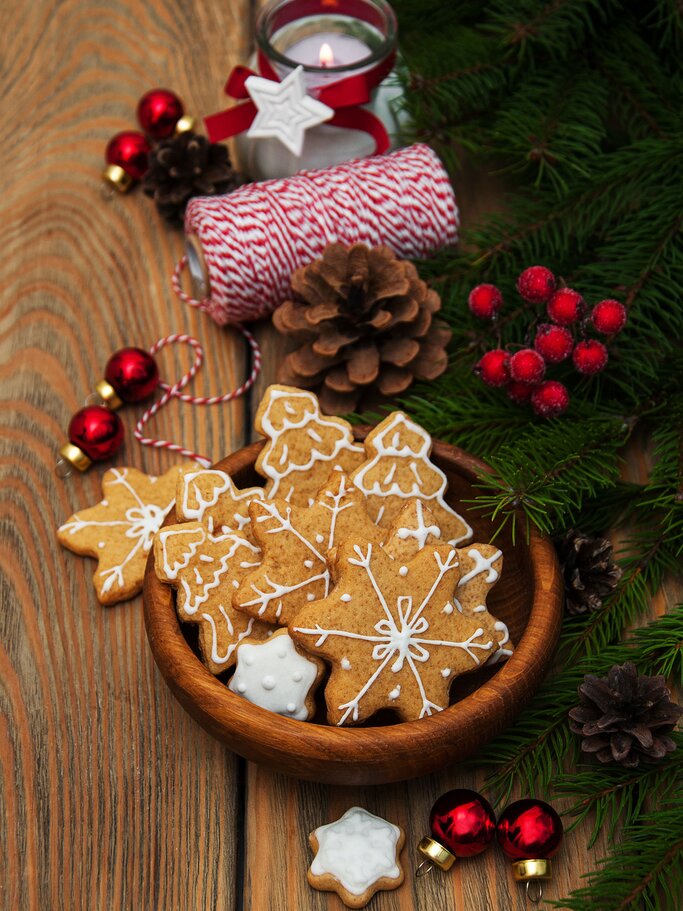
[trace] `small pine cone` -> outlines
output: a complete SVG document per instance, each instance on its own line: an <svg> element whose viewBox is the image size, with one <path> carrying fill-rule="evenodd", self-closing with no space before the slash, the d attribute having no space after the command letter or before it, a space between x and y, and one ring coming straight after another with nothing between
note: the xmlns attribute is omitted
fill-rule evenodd
<svg viewBox="0 0 683 911"><path fill-rule="evenodd" d="M240 178L232 168L227 149L224 145L211 143L204 136L187 131L158 143L149 156L149 169L143 181L144 192L153 198L159 212L170 224L181 225L187 203L191 197L202 195L215 195L229 192L242 184Z"/></svg>
<svg viewBox="0 0 683 911"><path fill-rule="evenodd" d="M604 538L592 538L570 529L562 540L557 543L558 555L564 578L566 605L568 614L576 615L600 609L604 598L614 590L622 574L622 570L614 562L611 542Z"/></svg>
<svg viewBox="0 0 683 911"><path fill-rule="evenodd" d="M683 708L671 700L671 694L663 676L638 675L635 664L628 662L623 665L614 665L605 678L587 674L577 689L581 704L569 711L570 729L583 737L582 751L595 754L602 763L616 762L628 768L635 768L642 761L657 761L677 748L674 740L668 736L683 713Z"/></svg>
<svg viewBox="0 0 683 911"><path fill-rule="evenodd" d="M273 313L273 322L279 331L296 339L302 345L284 359L278 374L278 382L311 389L317 392L323 410L329 414L345 413L363 406L375 394L391 397L405 391L415 379L435 379L447 368L446 347L452 334L444 322L433 318L441 306L439 296L420 279L412 263L400 259L386 246L369 247L361 243L348 247L334 242L326 247L321 258L293 273L291 281L292 296Z"/></svg>

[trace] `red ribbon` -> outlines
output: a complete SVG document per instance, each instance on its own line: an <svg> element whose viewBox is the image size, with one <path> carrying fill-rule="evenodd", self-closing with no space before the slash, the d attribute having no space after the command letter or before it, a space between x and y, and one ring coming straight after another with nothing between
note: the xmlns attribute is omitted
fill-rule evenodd
<svg viewBox="0 0 683 911"><path fill-rule="evenodd" d="M382 154L389 149L390 141L384 124L374 113L362 107L370 101L372 91L392 70L396 55L392 53L376 67L322 86L315 90L315 97L336 112L327 123L341 128L358 130L368 133L375 141L375 154ZM258 112L254 101L248 100L233 107L203 118L210 142L218 142L243 132L249 128ZM237 100L249 99L245 81L251 76L259 76L277 82L281 81L263 53L259 51L258 60L259 73L244 66L237 66L231 72L224 89L225 94Z"/></svg>

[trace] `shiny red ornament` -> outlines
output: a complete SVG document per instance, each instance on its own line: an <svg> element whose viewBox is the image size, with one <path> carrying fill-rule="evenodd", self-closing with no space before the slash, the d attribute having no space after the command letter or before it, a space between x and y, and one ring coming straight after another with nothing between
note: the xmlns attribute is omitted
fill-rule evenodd
<svg viewBox="0 0 683 911"><path fill-rule="evenodd" d="M614 335L618 333L623 329L627 319L627 312L625 306L618 301L611 299L606 299L596 304L591 313L591 321L596 330L601 333L607 335Z"/></svg>
<svg viewBox="0 0 683 911"><path fill-rule="evenodd" d="M575 348L572 357L574 366L579 373L589 376L599 373L604 369L608 361L608 351L604 344L594 339L588 339L578 343Z"/></svg>
<svg viewBox="0 0 683 911"><path fill-rule="evenodd" d="M151 150L149 143L145 136L137 131L124 131L116 134L108 143L105 153L105 158L109 166L118 166L133 180L141 180L147 172L149 165L148 157Z"/></svg>
<svg viewBox="0 0 683 911"><path fill-rule="evenodd" d="M510 355L503 349L494 349L485 353L474 368L474 372L483 382L492 387L498 387L505 386L510 379L509 368Z"/></svg>
<svg viewBox="0 0 683 911"><path fill-rule="evenodd" d="M130 403L137 403L151 396L159 384L159 372L157 364L153 356L143 349L135 347L127 347L115 352L106 364L104 379L112 387L121 402Z"/></svg>
<svg viewBox="0 0 683 911"><path fill-rule="evenodd" d="M557 417L566 411L570 401L570 397L567 389L560 381L548 380L533 388L531 396L531 402L534 412L538 415L545 418Z"/></svg>
<svg viewBox="0 0 683 911"><path fill-rule="evenodd" d="M172 91L161 88L156 88L143 95L138 104L137 111L138 122L147 135L156 140L164 139L173 135L177 124L184 113L184 108L181 100Z"/></svg>
<svg viewBox="0 0 683 911"><path fill-rule="evenodd" d="M485 851L494 839L496 828L495 816L492 807L484 797L476 792L468 789L454 789L444 794L436 801L431 810L429 820L431 836L422 838L417 848L425 858L425 865L431 870L431 865L435 864L444 870L450 869L456 858L473 857ZM429 872L422 867L419 873Z"/></svg>
<svg viewBox="0 0 683 911"><path fill-rule="evenodd" d="M535 384L539 383L544 377L546 366L543 358L535 349L526 348L518 351L511 356L509 364L510 376L515 382Z"/></svg>
<svg viewBox="0 0 683 911"><path fill-rule="evenodd" d="M574 344L573 336L569 330L561 326L544 323L538 327L534 343L534 347L547 363L554 364L564 361L571 354Z"/></svg>
<svg viewBox="0 0 683 911"><path fill-rule="evenodd" d="M537 799L528 798L511 803L500 816L497 827L497 836L500 847L512 860L520 860L540 858L546 859L556 855L563 837L563 824L558 814L549 804Z"/></svg>
<svg viewBox="0 0 683 911"><path fill-rule="evenodd" d="M536 265L527 268L520 274L517 280L517 290L524 300L531 303L546 303L556 289L556 279L552 272L544 266Z"/></svg>
<svg viewBox="0 0 683 911"><path fill-rule="evenodd" d="M121 421L117 414L104 407L92 404L81 409L73 415L68 428L68 437L71 444L79 449L92 461L101 461L112 457L122 445L124 437L124 429Z"/></svg>
<svg viewBox="0 0 683 911"><path fill-rule="evenodd" d="M568 326L578 321L584 314L586 310L586 306L583 298L577 291L569 288L561 288L552 295L547 305L547 311L550 318L554 323L563 326Z"/></svg>
<svg viewBox="0 0 683 911"><path fill-rule="evenodd" d="M478 319L489 320L493 319L503 305L503 297L501 291L494 285L485 283L477 286L471 290L468 299L468 306L470 310Z"/></svg>

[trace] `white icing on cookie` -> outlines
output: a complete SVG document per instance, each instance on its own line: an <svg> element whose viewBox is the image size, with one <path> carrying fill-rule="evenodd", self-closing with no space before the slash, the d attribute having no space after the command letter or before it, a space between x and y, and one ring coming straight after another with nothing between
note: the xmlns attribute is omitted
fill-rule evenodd
<svg viewBox="0 0 683 911"><path fill-rule="evenodd" d="M340 662L342 670L350 670L352 666L351 663L347 657L343 657Z"/></svg>
<svg viewBox="0 0 683 911"><path fill-rule="evenodd" d="M340 601L347 603L351 601L352 600L352 596L351 595L347 593L343 593L340 597Z"/></svg>
<svg viewBox="0 0 683 911"><path fill-rule="evenodd" d="M230 689L254 704L281 715L303 721L307 720L309 716L306 700L318 676L318 664L298 652L288 634L284 632L273 636L269 639L256 644L242 643L238 648L236 670L228 685Z"/></svg>
<svg viewBox="0 0 683 911"><path fill-rule="evenodd" d="M255 498L263 498L263 490L253 487L243 491L237 489L228 474L216 469L203 469L184 474L180 487L176 508L179 519L204 521L206 511L217 505L221 499L229 501L234 508L230 526L224 525L222 531L239 531L247 525L249 520L246 510L248 503Z"/></svg>
<svg viewBox="0 0 683 911"><path fill-rule="evenodd" d="M436 524L426 525L424 521L424 512L422 500L417 500L415 505L417 516L417 526L414 528L402 527L397 530L398 537L402 540L413 538L418 542L419 549L424 548L430 535L437 539L441 538L441 530Z"/></svg>
<svg viewBox="0 0 683 911"><path fill-rule="evenodd" d="M503 647L509 642L510 638L508 627L503 621L497 620L494 625L495 630L502 633L502 636L498 642L498 649L491 657L487 663L491 665L494 665L506 660L513 654L513 650Z"/></svg>
<svg viewBox="0 0 683 911"><path fill-rule="evenodd" d="M474 565L472 569L461 577L458 583L458 588L464 585L470 580L481 573L485 572L487 573L485 581L490 584L498 580L499 574L493 565L503 555L500 550L495 551L490 557L486 557L479 551L475 548L470 548L467 552L467 556L474 561Z"/></svg>
<svg viewBox="0 0 683 911"><path fill-rule="evenodd" d="M351 895L361 895L381 878L398 879L402 872L398 864L397 847L401 834L399 827L359 807L352 807L337 821L317 828L314 833L319 848L309 870L315 876L332 875Z"/></svg>

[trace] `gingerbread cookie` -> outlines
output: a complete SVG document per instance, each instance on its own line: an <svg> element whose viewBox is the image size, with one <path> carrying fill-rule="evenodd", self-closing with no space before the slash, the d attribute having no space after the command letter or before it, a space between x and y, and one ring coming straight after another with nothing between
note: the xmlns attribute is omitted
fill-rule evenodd
<svg viewBox="0 0 683 911"><path fill-rule="evenodd" d="M443 541L455 545L470 538L473 532L464 518L454 511L443 499L447 484L446 476L429 460L432 444L431 438L424 429L409 419L402 411L392 413L366 436L365 447L368 459L351 474L352 481L368 497L368 511L377 524L387 527L409 499L417 498L429 506L440 529Z"/></svg>
<svg viewBox="0 0 683 911"><path fill-rule="evenodd" d="M255 540L262 549L262 562L254 571L244 578L233 599L233 606L271 623L286 625L308 602L327 596L331 578L325 554L350 535L361 535L364 540L380 542L384 536L367 515L364 498L343 473L335 471L310 508L293 506L281 499L252 501L249 508Z"/></svg>
<svg viewBox="0 0 683 911"><path fill-rule="evenodd" d="M313 393L292 387L273 385L267 389L256 413L255 429L267 437L267 441L256 462L256 469L267 481L264 490L266 498L280 497L295 505L308 507L335 467L348 473L360 465L365 458L363 446L355 443L350 424L339 418L322 415L317 398Z"/></svg>
<svg viewBox="0 0 683 911"><path fill-rule="evenodd" d="M310 720L315 713L315 691L322 677L325 667L322 661L305 654L298 649L285 629L279 629L267 641L255 643L244 642L237 648L237 663L235 671L228 685L230 690L256 705L281 715L302 721Z"/></svg>
<svg viewBox="0 0 683 911"><path fill-rule="evenodd" d="M457 551L449 545L427 545L405 564L392 559L381 546L351 536L337 548L334 586L329 596L302 609L290 625L290 635L309 652L326 657L333 667L326 691L329 723L339 725L360 723L380 709L390 707L405 721L425 717L448 706L450 683L455 676L478 668L489 658L494 644L490 616L475 617L452 611L452 604L459 577Z"/></svg>
<svg viewBox="0 0 683 911"><path fill-rule="evenodd" d="M73 515L58 531L58 539L61 544L78 554L95 557L99 562L93 579L98 599L102 604L109 605L131 598L141 591L147 557L155 535L175 503L175 493L179 475L189 469L177 465L160 477L149 476L133 468L115 468L107 470L102 478L103 499L96 505Z"/></svg>
<svg viewBox="0 0 683 911"><path fill-rule="evenodd" d="M213 674L218 674L235 664L237 646L248 637L257 640L264 639L271 631L269 627L234 609L231 602L234 591L244 576L258 564L260 559L260 550L244 536L234 531L213 535L203 523L195 521L169 526L159 532L154 543L155 572L160 580L176 587L176 608L181 621L199 624L199 644L203 662Z"/></svg>
<svg viewBox="0 0 683 911"><path fill-rule="evenodd" d="M377 891L396 889L403 882L404 872L398 860L405 842L405 833L401 828L359 807L352 807L339 819L332 823L318 827L308 837L315 855L307 875L309 885L318 890L336 892L344 904L352 908L363 908Z"/></svg>
<svg viewBox="0 0 683 911"><path fill-rule="evenodd" d="M249 504L254 498L262 499L264 495L262 487L252 487L241 490L236 487L228 474L216 469L198 469L186 473L179 479L176 494L176 516L179 521L198 521L206 524L212 534L215 531L223 533L230 531L241 532L251 539L251 530L248 509Z"/></svg>

